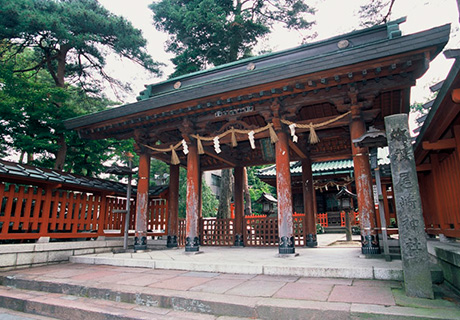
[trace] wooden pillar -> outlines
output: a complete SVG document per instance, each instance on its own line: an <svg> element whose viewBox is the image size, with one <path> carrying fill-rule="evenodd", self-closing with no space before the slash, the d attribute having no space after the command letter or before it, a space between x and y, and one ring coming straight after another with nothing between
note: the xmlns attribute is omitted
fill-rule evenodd
<svg viewBox="0 0 460 320"><path fill-rule="evenodd" d="M198 230L199 226L200 204L200 179L199 156L196 144L192 143L189 147L189 151L187 159L187 174L186 217L186 239L185 252L195 252L199 251L199 237Z"/></svg>
<svg viewBox="0 0 460 320"><path fill-rule="evenodd" d="M279 254L295 254L294 242L293 221L293 213L292 198L290 169L288 135L283 131L279 131L277 133L279 141L276 144L276 165L278 208L278 219L279 241Z"/></svg>
<svg viewBox="0 0 460 320"><path fill-rule="evenodd" d="M148 196L149 188L150 162L150 155L144 152L139 155L139 169L138 173L139 177L137 188L136 207L136 226L135 235L134 250L147 250L147 230L148 212L149 194Z"/></svg>
<svg viewBox="0 0 460 320"><path fill-rule="evenodd" d="M362 252L364 254L379 254L380 252L378 237L375 229L376 223L374 203L373 198L372 177L370 167L368 148L356 147L352 142L352 149L356 188L357 190L357 197L359 209L361 230ZM351 107L352 115L352 120L350 124L350 128L351 140L361 137L366 131L365 123L361 116L361 110L359 106L356 105Z"/></svg>
<svg viewBox="0 0 460 320"><path fill-rule="evenodd" d="M234 170L234 199L235 207L234 232L235 237L234 246L236 247L244 247L243 234L243 227L244 205L244 167L236 167Z"/></svg>
<svg viewBox="0 0 460 320"><path fill-rule="evenodd" d="M312 164L311 159L308 155L308 159L302 159L302 180L303 200L304 210L305 216L303 226L303 231L305 242L305 246L310 247L315 247L319 244L317 243L316 224L314 198L314 193L312 169Z"/></svg>
<svg viewBox="0 0 460 320"><path fill-rule="evenodd" d="M170 165L169 188L168 216L168 226L167 247L169 248L178 247L178 212L179 190L179 165Z"/></svg>

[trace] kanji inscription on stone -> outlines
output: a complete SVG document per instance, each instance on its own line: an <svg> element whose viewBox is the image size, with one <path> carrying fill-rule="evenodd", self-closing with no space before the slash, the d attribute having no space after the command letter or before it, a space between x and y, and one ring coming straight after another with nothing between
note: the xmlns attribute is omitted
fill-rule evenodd
<svg viewBox="0 0 460 320"><path fill-rule="evenodd" d="M388 143L390 153L391 167L399 233L399 237L401 249L406 295L414 297L434 299L433 293L429 258L426 243L426 238L416 170L412 145L409 133L407 114L399 114L385 117L385 124Z"/></svg>

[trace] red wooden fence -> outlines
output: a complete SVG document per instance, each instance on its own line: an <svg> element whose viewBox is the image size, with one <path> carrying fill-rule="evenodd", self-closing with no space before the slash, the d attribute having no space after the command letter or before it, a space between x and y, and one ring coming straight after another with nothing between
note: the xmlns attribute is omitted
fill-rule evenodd
<svg viewBox="0 0 460 320"><path fill-rule="evenodd" d="M422 202L423 212L427 233L432 235L443 234L449 237L455 237L460 238L460 216L459 212L460 204L460 198L459 194L460 186L460 160L457 152L454 152L442 159L435 155L431 155L431 172L427 173L423 173L418 174Z"/></svg>
<svg viewBox="0 0 460 320"><path fill-rule="evenodd" d="M317 216L317 223L318 223L323 227L328 227L328 220L327 213L318 213Z"/></svg>
<svg viewBox="0 0 460 320"><path fill-rule="evenodd" d="M126 199L103 195L97 195L89 193L55 190L33 186L20 186L1 183L0 188L0 240L13 239L37 239L41 237L62 238L85 238L101 236L123 236L125 213L114 213L113 210L126 208ZM167 234L167 201L163 199L152 199L149 204L150 219L149 224L149 235L162 235ZM135 201L131 200L131 213L130 230L134 230L135 216Z"/></svg>
<svg viewBox="0 0 460 320"><path fill-rule="evenodd" d="M278 246L278 223L276 217L256 216L245 216L243 228L245 231L245 237L244 241L246 246L268 247ZM205 218L200 220L200 225L201 245L206 246L232 246L234 243L234 219L227 219ZM303 228L304 214L294 214L293 219L294 237L296 246L304 246ZM185 219L179 219L179 246L185 246Z"/></svg>

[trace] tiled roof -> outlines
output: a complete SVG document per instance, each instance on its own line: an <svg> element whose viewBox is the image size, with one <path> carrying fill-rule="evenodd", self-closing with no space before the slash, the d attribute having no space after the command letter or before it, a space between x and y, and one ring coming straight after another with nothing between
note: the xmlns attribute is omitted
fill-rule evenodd
<svg viewBox="0 0 460 320"><path fill-rule="evenodd" d="M96 178L86 177L50 169L42 168L0 160L0 181L7 179L10 181L18 180L16 181L23 183L26 181L31 184L38 183L50 183L61 184L63 189L71 190L76 188L80 190L84 189L104 191L111 191L117 194L122 195L126 194L127 185L119 182ZM151 186L149 192L150 196L156 196L168 189L168 186ZM133 193L137 190L133 185Z"/></svg>
<svg viewBox="0 0 460 320"><path fill-rule="evenodd" d="M336 174L351 173L354 168L352 159L346 159L342 160L338 160L321 162L317 162L312 164L312 168L313 176L318 176ZM390 164L390 161L388 157L389 152L387 147L385 148L378 148L378 162L380 166L385 166ZM257 176L266 178L271 177L276 177L276 165L273 165L259 170ZM290 167L291 175L302 175L302 168L300 160L295 162L291 162Z"/></svg>

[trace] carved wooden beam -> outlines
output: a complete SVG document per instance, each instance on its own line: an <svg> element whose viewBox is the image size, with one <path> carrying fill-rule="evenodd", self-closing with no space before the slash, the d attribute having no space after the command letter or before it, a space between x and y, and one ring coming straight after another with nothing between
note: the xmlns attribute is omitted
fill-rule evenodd
<svg viewBox="0 0 460 320"><path fill-rule="evenodd" d="M213 151L211 151L206 148L205 149L205 154L221 162L225 163L230 166L232 167L236 167L236 165L235 163L225 159L219 156Z"/></svg>

